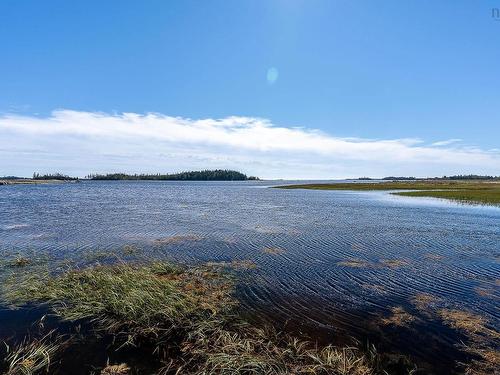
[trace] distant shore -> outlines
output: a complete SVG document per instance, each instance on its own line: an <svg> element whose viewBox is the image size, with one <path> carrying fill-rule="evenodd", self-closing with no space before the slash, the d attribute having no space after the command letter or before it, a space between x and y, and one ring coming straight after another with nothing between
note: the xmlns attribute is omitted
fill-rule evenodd
<svg viewBox="0 0 500 375"><path fill-rule="evenodd" d="M235 170L220 169L210 170L188 171L178 173L166 174L157 173L155 174L133 174L119 173L97 174L89 174L84 178L74 177L60 173L42 174L35 172L32 178L28 178L13 176L8 176L0 177L0 185L13 184L48 183L59 182L77 182L83 180L112 181L121 181L125 180L140 181L245 181L250 180L255 181L260 179L255 176L250 176Z"/></svg>
<svg viewBox="0 0 500 375"><path fill-rule="evenodd" d="M292 185L277 186L274 188L289 189L335 190L374 191L388 191L395 190L391 194L403 196L440 198L468 203L491 204L496 205L500 204L500 182L497 180L472 180L468 181L446 180L427 180L378 182L362 183L353 182L349 183L296 184ZM399 192L397 190L407 190L409 191Z"/></svg>

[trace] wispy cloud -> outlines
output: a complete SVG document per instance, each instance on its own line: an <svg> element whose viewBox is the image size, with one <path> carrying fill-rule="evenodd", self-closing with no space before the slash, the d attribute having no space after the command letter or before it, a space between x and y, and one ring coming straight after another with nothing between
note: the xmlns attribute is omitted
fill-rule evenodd
<svg viewBox="0 0 500 375"><path fill-rule="evenodd" d="M436 147L443 146L447 146L452 144L457 143L462 141L462 139L452 138L454 139L445 140L434 142L430 145L433 146L438 146Z"/></svg>
<svg viewBox="0 0 500 375"><path fill-rule="evenodd" d="M457 173L500 173L500 153L496 150L483 150L473 147L457 146L458 138L426 144L418 139L373 139L341 138L313 129L279 126L266 119L246 117L230 117L222 119L194 119L175 117L154 113L144 114L128 113L114 114L65 110L57 110L48 117L25 116L14 114L0 116L0 136L2 140L0 174L26 174L35 171L60 171L79 174L96 171L165 172L183 169L222 167L241 169L249 173L271 178L332 178L365 175L378 176L394 174L413 175L433 175Z"/></svg>

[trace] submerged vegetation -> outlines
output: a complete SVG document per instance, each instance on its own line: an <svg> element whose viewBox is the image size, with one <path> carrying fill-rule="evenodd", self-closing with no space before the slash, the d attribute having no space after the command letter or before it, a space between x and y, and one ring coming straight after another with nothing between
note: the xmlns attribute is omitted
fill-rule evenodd
<svg viewBox="0 0 500 375"><path fill-rule="evenodd" d="M4 283L3 298L13 306L42 304L61 320L78 326L87 321L93 328L87 335L112 335L115 351L126 347L151 348L151 355L158 364L155 374L341 374L365 375L384 373L378 357L372 350L364 351L354 347L321 346L278 332L272 328L259 328L246 322L241 318L234 292L234 278L220 267L207 265L195 267L183 267L166 262L151 261L132 264L122 263L75 268L53 274L46 272L15 272L9 281ZM42 339L21 343L3 359L9 375L42 373L50 366L59 366L50 359L56 356L64 363L64 350L72 344L61 345L61 339L49 340L48 336ZM101 374L125 374L134 373L132 364L102 364Z"/></svg>
<svg viewBox="0 0 500 375"><path fill-rule="evenodd" d="M251 176L250 177L238 171L217 169L215 170L190 171L172 174L126 174L122 173L104 174L92 174L87 176L88 179L95 180L164 180L187 181L233 181L256 180L259 178Z"/></svg>
<svg viewBox="0 0 500 375"><path fill-rule="evenodd" d="M500 204L500 182L487 180L475 181L468 181L458 179L452 180L442 180L440 179L432 180L400 181L361 183L343 183L303 184L280 186L276 188L289 189L339 190L371 191L372 190L416 190L414 191L392 192L392 194L407 196L434 197L455 200L465 202L489 204Z"/></svg>

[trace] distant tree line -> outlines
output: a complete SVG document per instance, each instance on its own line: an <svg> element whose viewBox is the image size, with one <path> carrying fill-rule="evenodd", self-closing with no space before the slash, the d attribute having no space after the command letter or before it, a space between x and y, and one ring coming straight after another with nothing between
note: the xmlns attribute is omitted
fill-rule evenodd
<svg viewBox="0 0 500 375"><path fill-rule="evenodd" d="M188 181L233 181L254 180L258 180L258 178L253 176L248 176L240 172L232 170L224 170L218 169L214 170L190 171L172 174L126 174L122 173L102 174L91 174L87 176L88 179L95 180L165 180Z"/></svg>
<svg viewBox="0 0 500 375"><path fill-rule="evenodd" d="M360 177L356 179L358 180L416 180L418 179L414 177L410 177L400 176L399 177L393 176L387 176L389 177L384 177L380 179L376 178L364 177Z"/></svg>
<svg viewBox="0 0 500 375"><path fill-rule="evenodd" d="M73 177L59 173L48 174L44 174L42 175L36 172L34 173L33 174L33 179L36 180L56 180L69 181L78 180L78 178L77 177Z"/></svg>
<svg viewBox="0 0 500 375"><path fill-rule="evenodd" d="M397 177L393 176L390 176L382 178L382 180L416 180L416 178L411 176L410 177L398 176Z"/></svg>
<svg viewBox="0 0 500 375"><path fill-rule="evenodd" d="M458 175L437 177L419 178L414 177L410 176L409 177L405 176L390 176L381 178L381 180L400 180L404 181L413 180L500 180L500 176L479 175L471 174L469 175ZM365 177L361 177L357 180L378 180L375 178Z"/></svg>
<svg viewBox="0 0 500 375"><path fill-rule="evenodd" d="M447 176L443 176L442 178L438 178L436 179L456 180L500 180L500 176L477 175L472 174L468 175L461 175Z"/></svg>

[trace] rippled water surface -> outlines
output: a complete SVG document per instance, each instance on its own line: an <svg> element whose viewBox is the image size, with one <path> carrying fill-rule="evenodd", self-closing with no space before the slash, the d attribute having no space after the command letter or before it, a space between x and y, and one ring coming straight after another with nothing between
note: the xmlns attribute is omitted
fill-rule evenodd
<svg viewBox="0 0 500 375"><path fill-rule="evenodd" d="M440 308L464 308L485 317L497 330L500 322L499 300L500 266L500 208L462 205L438 200L392 196L384 192L367 192L270 189L271 182L84 182L77 184L0 186L0 246L3 251L16 253L44 251L60 257L79 256L92 249L112 249L129 244L145 248L154 247L177 259L189 261L217 261L252 260L258 267L247 272L246 282L239 291L244 302L262 316L289 324L299 331L304 330L330 338L351 335L362 340L380 340L384 333L391 334L391 327L373 323L390 315L393 307L402 306L408 311L419 315L420 332L435 336L434 344L409 329L394 331L389 346L406 346L410 354L430 361L436 353L435 348L449 347L451 359L455 341L459 339L416 309L413 299L424 292L439 301Z"/></svg>

